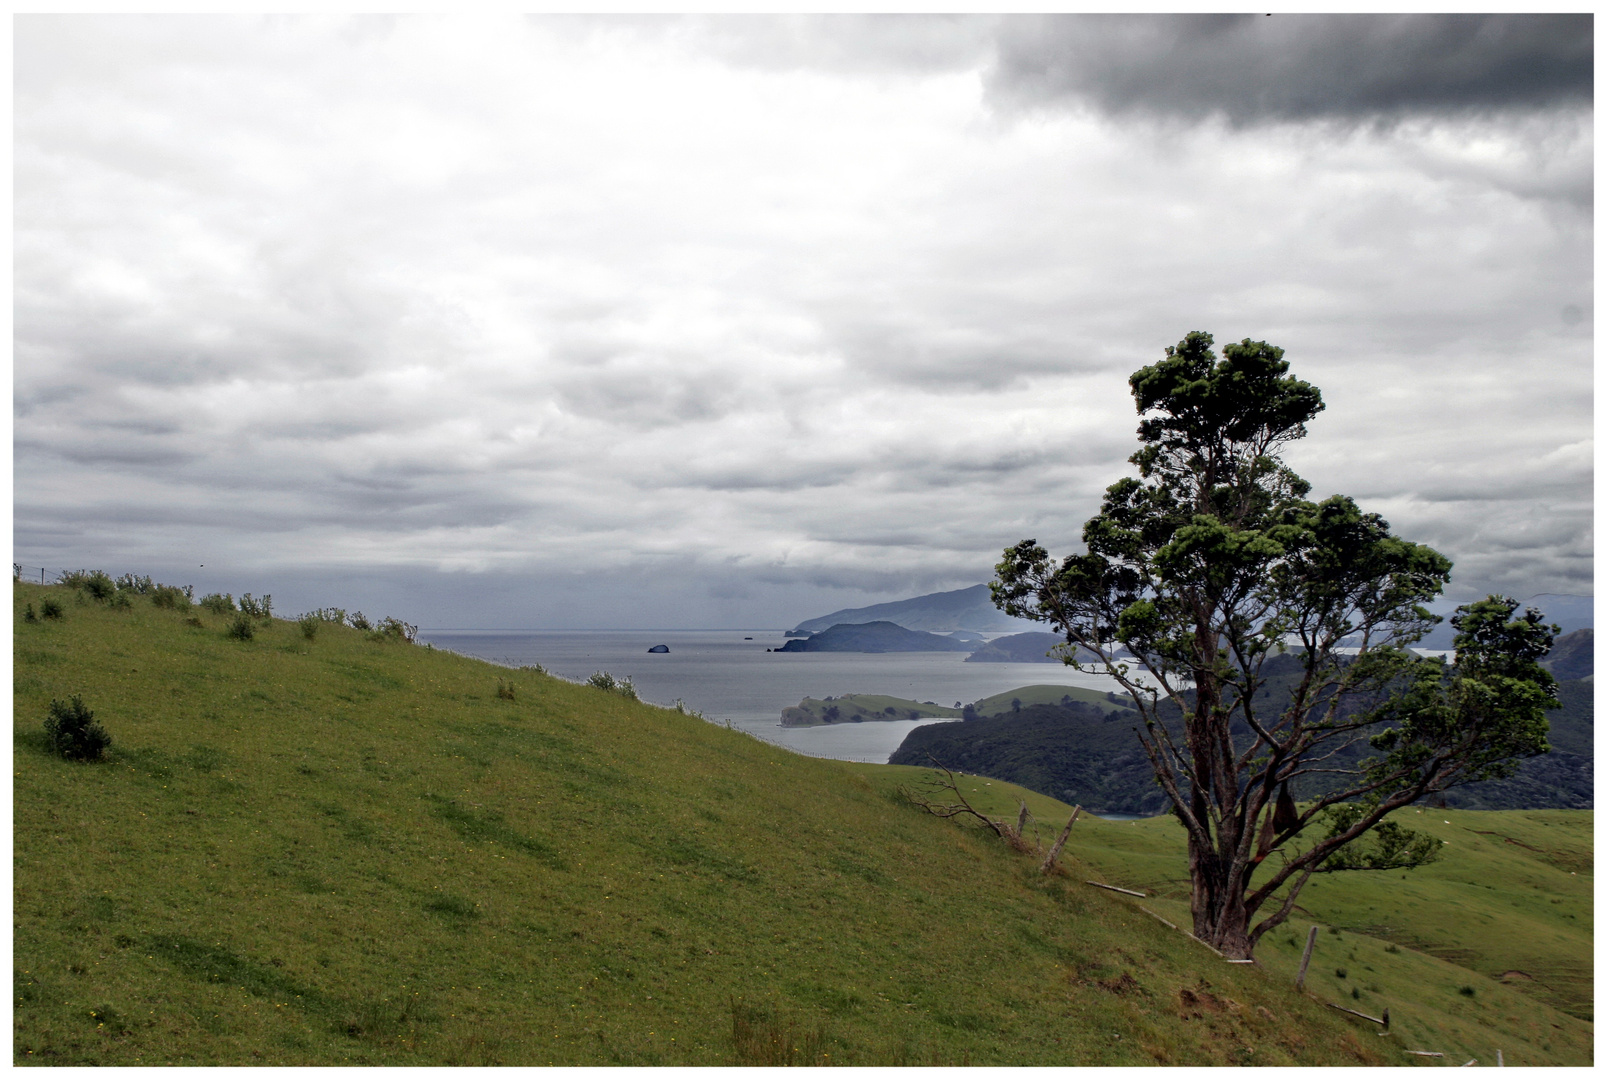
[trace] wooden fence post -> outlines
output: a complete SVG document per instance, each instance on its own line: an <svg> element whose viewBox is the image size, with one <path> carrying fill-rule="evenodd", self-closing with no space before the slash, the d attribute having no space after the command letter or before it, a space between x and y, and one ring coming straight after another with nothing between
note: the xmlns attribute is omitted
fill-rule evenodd
<svg viewBox="0 0 1607 1080"><path fill-rule="evenodd" d="M1318 925L1313 925L1310 929L1296 981L1297 989L1302 988L1319 930Z"/></svg>
<svg viewBox="0 0 1607 1080"><path fill-rule="evenodd" d="M1040 867L1040 873L1048 874L1054 866L1080 812L1080 804L1075 807L1068 822L1052 846L1047 856Z"/></svg>

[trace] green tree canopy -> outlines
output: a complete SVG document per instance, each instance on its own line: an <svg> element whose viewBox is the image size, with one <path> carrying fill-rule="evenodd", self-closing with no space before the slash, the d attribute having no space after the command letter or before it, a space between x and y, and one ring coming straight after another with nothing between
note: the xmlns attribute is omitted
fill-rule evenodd
<svg viewBox="0 0 1607 1080"><path fill-rule="evenodd" d="M1144 722L1138 736L1188 835L1194 933L1231 956L1249 956L1260 936L1286 918L1300 889L1314 872L1415 866L1436 854L1424 840L1384 818L1432 791L1510 773L1519 758L1545 752L1545 709L1556 706L1552 677L1538 666L1556 632L1534 611L1515 617L1516 602L1496 596L1458 610L1455 665L1420 657L1406 648L1440 620L1424 606L1442 592L1452 565L1441 553L1391 534L1389 523L1342 495L1311 502L1309 486L1278 455L1325 406L1318 389L1289 375L1282 348L1246 339L1214 353L1212 336L1195 331L1129 380L1140 415L1137 475L1113 483L1083 530L1084 552L1055 561L1032 539L1007 549L992 586L995 603L1010 615L1047 622L1066 637L1065 662L1112 675L1135 700ZM1267 660L1288 652L1298 661L1298 677L1277 682L1287 691L1269 701ZM1287 791L1301 777L1324 792L1298 809Z"/></svg>

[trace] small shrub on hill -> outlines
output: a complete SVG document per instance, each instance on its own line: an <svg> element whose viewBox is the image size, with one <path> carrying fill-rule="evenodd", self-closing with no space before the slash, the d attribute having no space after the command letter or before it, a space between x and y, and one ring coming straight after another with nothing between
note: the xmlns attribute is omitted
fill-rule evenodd
<svg viewBox="0 0 1607 1080"><path fill-rule="evenodd" d="M497 681L496 697L511 701L515 699L515 690L514 685L500 678Z"/></svg>
<svg viewBox="0 0 1607 1080"><path fill-rule="evenodd" d="M351 628L363 631L368 631L374 628L366 616L359 610L351 613L347 618L347 623Z"/></svg>
<svg viewBox="0 0 1607 1080"><path fill-rule="evenodd" d="M303 615L296 623L306 641L313 641L322 620L311 614Z"/></svg>
<svg viewBox="0 0 1607 1080"><path fill-rule="evenodd" d="M191 602L191 597L188 591L179 587L159 584L149 594L153 605L159 608L176 609L189 606Z"/></svg>
<svg viewBox="0 0 1607 1080"><path fill-rule="evenodd" d="M97 601L108 600L118 589L112 578L103 571L91 571L80 570L63 575L62 583L85 593Z"/></svg>
<svg viewBox="0 0 1607 1080"><path fill-rule="evenodd" d="M157 588L149 576L137 576L130 573L126 573L116 579L114 584L119 591L126 591L141 595L145 595Z"/></svg>
<svg viewBox="0 0 1607 1080"><path fill-rule="evenodd" d="M105 749L111 742L110 737L94 719L94 713L85 706L80 696L74 695L67 704L53 698L43 727L53 751L70 760L90 761L101 758Z"/></svg>
<svg viewBox="0 0 1607 1080"><path fill-rule="evenodd" d="M132 610L132 602L128 591L118 590L110 601L110 607L126 610Z"/></svg>
<svg viewBox="0 0 1607 1080"><path fill-rule="evenodd" d="M632 700L638 700L637 693L629 676L621 680L616 680L608 671L599 671L587 679L588 685L604 690L617 693Z"/></svg>
<svg viewBox="0 0 1607 1080"><path fill-rule="evenodd" d="M61 604L53 597L47 597L41 603L41 617L48 620L61 620L64 615L64 610Z"/></svg>
<svg viewBox="0 0 1607 1080"><path fill-rule="evenodd" d="M250 640L254 637L255 628L252 618L247 614L243 612L237 614L230 624L226 632L229 638L243 641Z"/></svg>
<svg viewBox="0 0 1607 1080"><path fill-rule="evenodd" d="M39 620L32 603L26 605L24 616L25 623L37 623Z"/></svg>
<svg viewBox="0 0 1607 1080"><path fill-rule="evenodd" d="M239 610L246 615L266 621L271 618L272 605L271 600L271 595L266 594L259 600L254 600L251 593L244 593L239 601Z"/></svg>
<svg viewBox="0 0 1607 1080"><path fill-rule="evenodd" d="M203 596L199 603L201 607L215 614L226 614L235 610L234 602L231 594L214 593Z"/></svg>
<svg viewBox="0 0 1607 1080"><path fill-rule="evenodd" d="M337 624L344 624L346 617L346 610L336 607L314 609L307 613L304 617Z"/></svg>
<svg viewBox="0 0 1607 1080"><path fill-rule="evenodd" d="M380 623L369 635L371 640L396 642L408 644L415 644L418 627L396 618L387 616Z"/></svg>

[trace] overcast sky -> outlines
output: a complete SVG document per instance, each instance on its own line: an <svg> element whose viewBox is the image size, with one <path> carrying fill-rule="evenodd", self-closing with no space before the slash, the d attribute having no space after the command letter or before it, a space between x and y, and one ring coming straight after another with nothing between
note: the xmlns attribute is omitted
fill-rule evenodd
<svg viewBox="0 0 1607 1080"><path fill-rule="evenodd" d="M281 612L333 604L437 627L782 627L833 610L987 581L1003 547L1030 536L1063 555L1137 443L1127 376L1192 330L1271 341L1329 403L1288 458L1322 496L1342 491L1455 560L1452 595L1592 593L1593 28L1589 16L410 18L19 17L15 25L14 559L26 565L131 570L205 590L271 592Z"/></svg>

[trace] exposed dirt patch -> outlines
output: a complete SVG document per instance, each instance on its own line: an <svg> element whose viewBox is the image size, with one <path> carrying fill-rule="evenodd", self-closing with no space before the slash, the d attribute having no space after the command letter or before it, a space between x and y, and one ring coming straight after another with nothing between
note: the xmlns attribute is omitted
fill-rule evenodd
<svg viewBox="0 0 1607 1080"><path fill-rule="evenodd" d="M1194 1019L1223 1014L1237 1014L1242 1008L1237 1002L1214 994L1202 985L1194 988L1183 987L1178 990L1179 1016L1183 1019Z"/></svg>
<svg viewBox="0 0 1607 1080"><path fill-rule="evenodd" d="M1126 996L1142 992L1142 988L1132 974L1124 971L1117 977L1095 981L1098 987L1117 996Z"/></svg>

